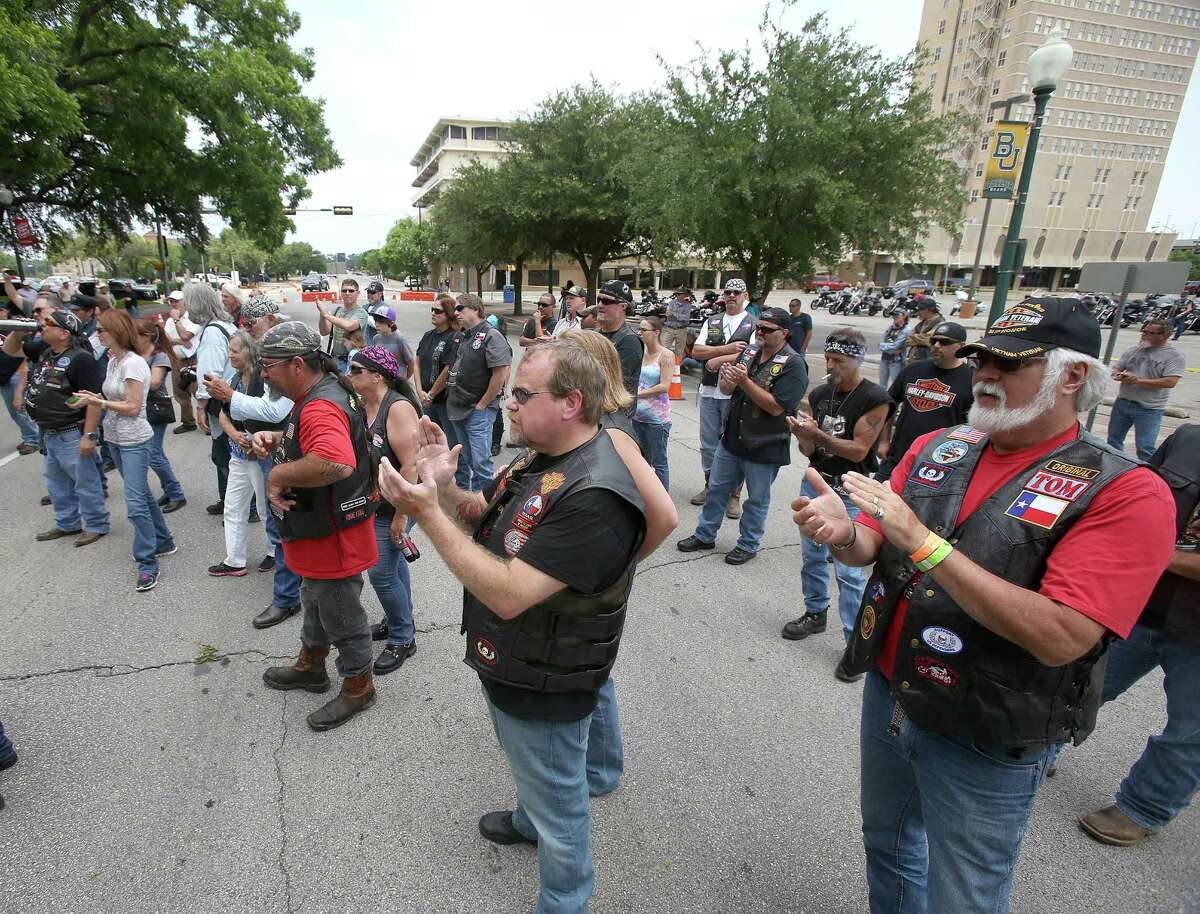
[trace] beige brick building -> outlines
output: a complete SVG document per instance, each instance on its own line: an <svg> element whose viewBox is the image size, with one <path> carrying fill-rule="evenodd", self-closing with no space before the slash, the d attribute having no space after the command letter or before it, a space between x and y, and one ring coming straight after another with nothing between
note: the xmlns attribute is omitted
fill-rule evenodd
<svg viewBox="0 0 1200 914"><path fill-rule="evenodd" d="M1022 287L1072 287L1084 262L1116 260L1166 260L1176 234L1150 227L1149 219L1195 62L1200 31L1200 0L1192 6L1146 0L925 0L918 37L931 56L919 77L933 92L936 112L963 111L978 125L955 155L970 198L956 236L935 228L918 264L878 263L873 278L880 284L903 274L964 276L970 273L982 227L985 203L981 198L989 138L1006 98L1026 96L1012 106L1012 119L1032 119L1033 106L1026 75L1027 59L1053 29L1060 29L1075 51L1071 67L1050 100L1037 154L1022 232L1028 243ZM992 205L980 257L982 285L992 285L1011 210L1011 202L996 200Z"/></svg>

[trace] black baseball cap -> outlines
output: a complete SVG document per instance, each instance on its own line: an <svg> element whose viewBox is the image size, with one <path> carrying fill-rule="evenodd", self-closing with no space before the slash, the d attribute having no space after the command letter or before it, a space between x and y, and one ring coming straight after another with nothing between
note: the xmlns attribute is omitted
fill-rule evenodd
<svg viewBox="0 0 1200 914"><path fill-rule="evenodd" d="M773 306L762 309L760 314L759 321L767 321L786 331L790 331L791 325L791 315L783 308Z"/></svg>
<svg viewBox="0 0 1200 914"><path fill-rule="evenodd" d="M627 304L632 303L633 299L632 292L629 286L625 282L615 279L604 283L599 290L599 293Z"/></svg>
<svg viewBox="0 0 1200 914"><path fill-rule="evenodd" d="M1036 297L1008 307L986 331L982 338L959 348L957 355L962 356L983 352L1010 359L1022 359L1037 356L1057 348L1063 348L1098 358L1101 347L1101 329L1091 312L1077 299L1046 297Z"/></svg>
<svg viewBox="0 0 1200 914"><path fill-rule="evenodd" d="M384 291L384 286L380 281L376 280L371 282L366 288L366 292L369 294L379 293Z"/></svg>
<svg viewBox="0 0 1200 914"><path fill-rule="evenodd" d="M944 339L962 343L966 341L966 332L964 327L958 323L946 321L939 324L935 327L930 335L932 339Z"/></svg>

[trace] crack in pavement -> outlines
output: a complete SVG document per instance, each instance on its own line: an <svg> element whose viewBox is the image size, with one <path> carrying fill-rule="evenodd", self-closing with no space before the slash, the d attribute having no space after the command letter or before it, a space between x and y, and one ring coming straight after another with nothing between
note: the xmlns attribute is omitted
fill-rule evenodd
<svg viewBox="0 0 1200 914"><path fill-rule="evenodd" d="M442 624L433 623L427 628L415 627L415 631L420 633L427 634L452 629L457 629L461 627L461 622L451 622Z"/></svg>
<svg viewBox="0 0 1200 914"><path fill-rule="evenodd" d="M633 575L636 577L648 572L675 565L690 563L708 558L722 557L726 554L717 549L712 550L705 550L701 554L667 561L641 568ZM800 547L800 542L779 544L760 548L756 554L783 549Z"/></svg>
<svg viewBox="0 0 1200 914"><path fill-rule="evenodd" d="M281 837L277 862L278 867L283 877L286 911L290 914L294 912L290 871L287 866L286 859L289 837L286 815L285 796L285 785L280 758L280 754L284 747L288 733L287 699L289 695L285 690L281 704L281 721L282 731L280 741L272 753L276 776L279 787L277 797L277 805Z"/></svg>
<svg viewBox="0 0 1200 914"><path fill-rule="evenodd" d="M181 666L197 666L202 665L194 659L171 661L138 667L127 664L91 664L74 667L20 674L0 675L0 682L9 681L18 681L84 672L94 672L97 678L110 678ZM257 649L245 650L217 654L204 663L219 662L228 658L257 655L261 661L274 660L293 660L296 655L272 655Z"/></svg>

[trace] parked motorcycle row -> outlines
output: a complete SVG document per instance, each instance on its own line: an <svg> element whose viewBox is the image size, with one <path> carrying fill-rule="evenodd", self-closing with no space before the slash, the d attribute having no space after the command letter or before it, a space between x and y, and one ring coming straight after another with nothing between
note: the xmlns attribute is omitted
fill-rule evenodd
<svg viewBox="0 0 1200 914"><path fill-rule="evenodd" d="M1178 297L1171 295L1150 295L1143 298L1131 299L1127 301L1121 316L1120 327L1124 328L1136 325L1143 325L1151 319L1172 320L1179 303ZM1108 295L1085 295L1081 301L1092 310L1101 326L1112 326L1117 311L1117 302ZM1183 332L1200 332L1200 310L1194 310L1184 316Z"/></svg>

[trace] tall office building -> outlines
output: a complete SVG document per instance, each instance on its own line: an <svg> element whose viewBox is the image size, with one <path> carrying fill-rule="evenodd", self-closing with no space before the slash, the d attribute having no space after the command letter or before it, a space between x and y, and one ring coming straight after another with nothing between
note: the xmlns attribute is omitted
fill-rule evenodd
<svg viewBox="0 0 1200 914"><path fill-rule="evenodd" d="M1033 108L1026 72L1028 58L1052 30L1060 30L1075 51L1071 67L1051 98L1039 144L1021 234L1027 241L1022 287L1073 287L1083 263L1118 260L1166 260L1176 234L1154 229L1148 223L1195 62L1200 31L1200 8L1143 0L925 0L919 35L930 56L919 77L934 94L935 112L963 111L976 126L955 154L971 202L965 207L957 235L934 229L925 246L923 274L963 276L972 270L985 211L982 189L993 122L1003 117L1006 100L1012 99L1011 120L1031 120ZM992 285L1012 207L1008 200L994 200L980 253L981 285Z"/></svg>

